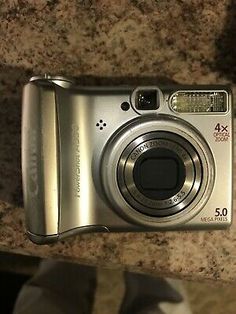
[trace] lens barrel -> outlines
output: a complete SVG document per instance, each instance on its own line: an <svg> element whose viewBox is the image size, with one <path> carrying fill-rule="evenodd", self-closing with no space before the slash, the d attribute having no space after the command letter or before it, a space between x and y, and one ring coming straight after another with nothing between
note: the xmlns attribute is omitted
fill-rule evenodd
<svg viewBox="0 0 236 314"><path fill-rule="evenodd" d="M159 217L168 216L179 212L189 205L196 196L200 188L202 179L202 165L198 153L188 141L173 133L169 132L153 132L141 136L129 144L122 154L118 166L118 183L121 193L129 204L139 211L145 214Z"/></svg>

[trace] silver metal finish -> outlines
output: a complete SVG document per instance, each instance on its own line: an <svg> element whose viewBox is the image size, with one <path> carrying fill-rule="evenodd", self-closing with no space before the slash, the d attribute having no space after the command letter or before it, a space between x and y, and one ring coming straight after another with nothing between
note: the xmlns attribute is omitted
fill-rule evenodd
<svg viewBox="0 0 236 314"><path fill-rule="evenodd" d="M22 159L23 179L24 201L26 205L27 214L26 217L29 228L37 235L58 235L59 199L58 191L59 187L58 155L59 155L57 139L56 116L56 106L55 102L54 91L52 87L48 86L42 88L33 84L28 85L24 88L23 97L22 142Z"/></svg>
<svg viewBox="0 0 236 314"><path fill-rule="evenodd" d="M41 81L52 82L64 88L68 88L72 86L73 85L75 85L75 81L71 78L67 78L62 76L51 76L47 74L43 75L45 76L34 76L30 78L30 82Z"/></svg>
<svg viewBox="0 0 236 314"><path fill-rule="evenodd" d="M232 160L233 152L232 95L226 86L162 87L149 86L127 87L82 87L63 77L46 77L33 77L24 89L23 96L22 138L22 162L24 199L28 235L35 243L48 243L66 236L82 232L113 231L128 231L184 229L220 229L229 226L232 220ZM154 146L171 150L182 160L186 173L186 177L179 192L164 200L154 200L142 194L136 187L133 180L133 170L139 157ZM174 93L182 90L225 91L228 111L212 113L205 112L196 114L174 112L169 106L169 101ZM133 104L135 91L144 89L157 90L161 103L157 110L137 110ZM133 102L128 111L122 111L122 102ZM223 215L217 217L217 210Z"/></svg>

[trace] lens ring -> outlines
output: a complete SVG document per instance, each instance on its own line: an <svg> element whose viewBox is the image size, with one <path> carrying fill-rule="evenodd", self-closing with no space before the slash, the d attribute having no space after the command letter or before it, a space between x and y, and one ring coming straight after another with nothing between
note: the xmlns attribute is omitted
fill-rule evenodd
<svg viewBox="0 0 236 314"><path fill-rule="evenodd" d="M125 182L127 188L130 193L134 198L139 199L140 204L146 205L149 201L149 207L156 208L154 207L163 208L169 208L168 203L172 205L172 200L176 195L172 197L165 200L154 200L147 197L141 194L138 190L134 182L133 177L133 171L135 164L138 159L139 158L132 160L132 155L135 149L139 149L144 145L151 145L151 147L154 143L158 144L155 147L172 149L180 158L185 166L186 172L186 177L183 186L179 192L182 194L181 198L177 201L176 205L184 199L190 191L192 187L195 177L195 170L190 156L183 148L177 147L181 149L181 153L177 152L175 149L176 144L166 140L162 140L154 139L145 142L141 144L131 152L126 162L124 170ZM151 148L149 149L155 149Z"/></svg>
<svg viewBox="0 0 236 314"><path fill-rule="evenodd" d="M131 142L122 154L118 166L118 181L121 192L127 201L135 208L141 212L149 215L158 216L165 216L174 214L184 209L193 199L196 195L200 187L202 175L201 164L199 157L195 150L186 140L170 132L154 132L145 134ZM138 190L133 179L133 171L136 161L147 151L156 148L161 148L163 147L175 152L180 158L184 164L186 171L186 177L183 185L177 193L168 199L160 200L154 200L147 197Z"/></svg>

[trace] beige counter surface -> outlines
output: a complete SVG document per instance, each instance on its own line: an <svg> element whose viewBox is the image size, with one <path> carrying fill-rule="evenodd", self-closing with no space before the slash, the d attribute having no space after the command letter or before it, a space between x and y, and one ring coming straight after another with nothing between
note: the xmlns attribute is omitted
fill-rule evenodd
<svg viewBox="0 0 236 314"><path fill-rule="evenodd" d="M194 279L209 279L227 281L234 281L236 277L236 238L235 223L228 231L171 232L104 234L87 234L74 237L50 246L38 246L31 243L27 238L24 231L24 215L22 202L20 152L21 93L23 85L30 76L44 73L61 74L77 77L81 84L142 84L154 84L172 82L193 84L236 83L236 53L235 36L236 26L234 18L236 9L230 1L160 1L111 1L107 0L89 1L24 1L16 0L0 4L0 176L0 250L30 255L70 260L76 262L112 268L121 268L164 276Z"/></svg>

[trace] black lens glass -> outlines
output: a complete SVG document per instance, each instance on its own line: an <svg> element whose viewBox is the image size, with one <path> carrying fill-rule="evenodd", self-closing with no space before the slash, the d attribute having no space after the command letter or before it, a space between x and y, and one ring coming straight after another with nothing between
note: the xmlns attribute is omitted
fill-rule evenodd
<svg viewBox="0 0 236 314"><path fill-rule="evenodd" d="M159 98L158 91L156 90L139 90L136 92L136 96L135 103L136 109L141 110L155 110L159 108Z"/></svg>
<svg viewBox="0 0 236 314"><path fill-rule="evenodd" d="M179 192L183 185L185 180L186 174L185 167L182 161L176 153L168 149L162 148L155 148L142 154L137 160L134 167L133 174L134 182L138 190L144 195L149 198L159 200L167 199Z"/></svg>
<svg viewBox="0 0 236 314"><path fill-rule="evenodd" d="M140 165L140 183L141 187L145 190L154 190L158 189L167 190L175 189L177 185L178 179L178 171L179 169L177 160L168 158L165 159L161 158L149 158L144 160Z"/></svg>

